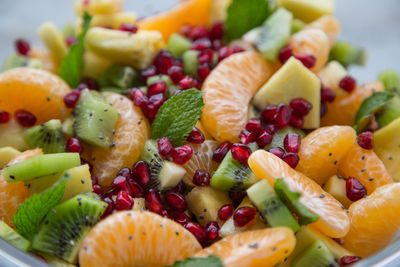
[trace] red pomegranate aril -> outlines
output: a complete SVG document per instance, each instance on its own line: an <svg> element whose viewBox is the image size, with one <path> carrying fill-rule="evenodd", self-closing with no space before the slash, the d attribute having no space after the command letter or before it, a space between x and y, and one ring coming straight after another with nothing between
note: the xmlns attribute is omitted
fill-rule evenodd
<svg viewBox="0 0 400 267"><path fill-rule="evenodd" d="M327 104L322 102L320 106L320 117L322 118L327 112Z"/></svg>
<svg viewBox="0 0 400 267"><path fill-rule="evenodd" d="M157 69L160 73L164 74L168 74L168 72L169 68L173 66L173 58L170 52L166 50L160 50L156 56L154 60L153 64Z"/></svg>
<svg viewBox="0 0 400 267"><path fill-rule="evenodd" d="M252 152L250 148L247 146L243 144L233 144L231 148L232 157L236 160L242 164L247 165L248 159Z"/></svg>
<svg viewBox="0 0 400 267"><path fill-rule="evenodd" d="M200 90L202 86L202 82L197 80L198 79L194 79L194 87Z"/></svg>
<svg viewBox="0 0 400 267"><path fill-rule="evenodd" d="M167 192L172 192L182 194L184 192L185 186L184 182L181 180L176 186L168 190Z"/></svg>
<svg viewBox="0 0 400 267"><path fill-rule="evenodd" d="M74 36L68 36L65 38L65 42L68 47L76 43L77 43L77 38Z"/></svg>
<svg viewBox="0 0 400 267"><path fill-rule="evenodd" d="M148 99L144 92L139 89L133 88L135 89L130 90L129 94L129 98L134 102L135 106L142 107L147 103Z"/></svg>
<svg viewBox="0 0 400 267"><path fill-rule="evenodd" d="M261 113L260 115L263 122L267 123L274 122L274 119L276 114L278 110L278 107L276 106L267 106Z"/></svg>
<svg viewBox="0 0 400 267"><path fill-rule="evenodd" d="M93 90L99 90L99 86L97 82L97 81L92 78L88 77L84 77L81 79L81 83L86 84L88 89Z"/></svg>
<svg viewBox="0 0 400 267"><path fill-rule="evenodd" d="M299 129L303 128L304 122L304 118L302 117L297 116L292 114L289 121L289 125Z"/></svg>
<svg viewBox="0 0 400 267"><path fill-rule="evenodd" d="M214 151L212 159L216 162L221 163L226 154L230 151L232 144L228 142L224 142Z"/></svg>
<svg viewBox="0 0 400 267"><path fill-rule="evenodd" d="M290 109L287 105L281 104L280 104L277 109L277 113L275 114L274 119L276 125L279 130L288 126L291 114L291 110Z"/></svg>
<svg viewBox="0 0 400 267"><path fill-rule="evenodd" d="M279 60L283 65L292 55L293 57L293 50L291 46L287 46L283 48L282 48L279 53Z"/></svg>
<svg viewBox="0 0 400 267"><path fill-rule="evenodd" d="M210 37L212 40L217 39L221 39L223 37L224 33L224 23L221 21L216 21L212 26L209 33Z"/></svg>
<svg viewBox="0 0 400 267"><path fill-rule="evenodd" d="M169 217L176 222L184 226L186 224L190 222L190 218L183 212L179 211L169 211Z"/></svg>
<svg viewBox="0 0 400 267"><path fill-rule="evenodd" d="M107 207L105 211L102 216L102 218L103 218L109 215L113 212L114 208L114 202L111 198L107 197L103 198L102 200L107 203Z"/></svg>
<svg viewBox="0 0 400 267"><path fill-rule="evenodd" d="M193 149L191 146L187 145L184 145L173 149L170 154L171 157L173 162L177 164L182 165L188 162L191 158L193 154Z"/></svg>
<svg viewBox="0 0 400 267"><path fill-rule="evenodd" d="M195 82L194 78L193 78L190 76L186 75L185 77L180 80L178 84L182 90L185 90L190 89L194 87L195 87Z"/></svg>
<svg viewBox="0 0 400 267"><path fill-rule="evenodd" d="M251 132L255 132L257 134L261 132L262 128L261 121L258 119L253 118L249 120L249 121L246 125L246 130L250 131Z"/></svg>
<svg viewBox="0 0 400 267"><path fill-rule="evenodd" d="M35 116L31 113L25 110L17 110L16 112L15 110L14 116L19 124L25 127L29 127L33 126L36 122L37 120Z"/></svg>
<svg viewBox="0 0 400 267"><path fill-rule="evenodd" d="M222 206L221 207L218 211L218 217L221 221L225 221L229 219L232 215L234 210L234 206L231 204L226 204Z"/></svg>
<svg viewBox="0 0 400 267"><path fill-rule="evenodd" d="M130 196L131 192L132 194L130 186L128 182L128 179L123 176L118 176L113 180L112 185L113 187L119 191L124 191L128 193Z"/></svg>
<svg viewBox="0 0 400 267"><path fill-rule="evenodd" d="M204 26L196 26L191 29L188 35L189 38L195 41L196 40L203 38L207 38L209 36L209 32L207 28Z"/></svg>
<svg viewBox="0 0 400 267"><path fill-rule="evenodd" d="M142 187L146 187L150 184L151 180L150 169L147 163L143 161L139 161L134 165L133 170L132 168L134 178Z"/></svg>
<svg viewBox="0 0 400 267"><path fill-rule="evenodd" d="M11 114L5 111L0 110L0 124L4 124L9 122L11 119Z"/></svg>
<svg viewBox="0 0 400 267"><path fill-rule="evenodd" d="M313 106L310 102L303 98L296 98L292 100L291 100L290 104L289 104L292 109L292 112L294 115L302 117L307 115L309 113Z"/></svg>
<svg viewBox="0 0 400 267"><path fill-rule="evenodd" d="M214 50L219 50L222 46L222 41L220 39L216 39L212 41L212 45Z"/></svg>
<svg viewBox="0 0 400 267"><path fill-rule="evenodd" d="M168 75L169 75L174 84L178 84L184 77L184 73L182 67L178 66L172 66L168 71Z"/></svg>
<svg viewBox="0 0 400 267"><path fill-rule="evenodd" d="M197 223L193 222L189 222L183 226L193 234L200 243L203 243L207 238L207 233L206 229Z"/></svg>
<svg viewBox="0 0 400 267"><path fill-rule="evenodd" d="M233 201L235 207L236 207L241 203L243 199L246 195L246 192L244 191L230 191L229 194L230 199Z"/></svg>
<svg viewBox="0 0 400 267"><path fill-rule="evenodd" d="M129 168L125 167L126 168L122 168L117 174L117 176L122 176L129 180L130 179L134 178L132 176L132 172Z"/></svg>
<svg viewBox="0 0 400 267"><path fill-rule="evenodd" d="M144 82L146 82L148 78L153 76L157 74L158 73L157 68L153 65L151 66L146 69L142 71L141 72L141 77Z"/></svg>
<svg viewBox="0 0 400 267"><path fill-rule="evenodd" d="M232 47L232 52L234 53L238 53L243 52L246 50L244 49L240 46L236 45Z"/></svg>
<svg viewBox="0 0 400 267"><path fill-rule="evenodd" d="M135 34L133 33L136 33L138 31L138 27L136 25L129 23L124 23L119 26L118 30L127 32Z"/></svg>
<svg viewBox="0 0 400 267"><path fill-rule="evenodd" d="M79 139L75 138L69 138L66 144L66 152L75 153L77 153L82 154L83 150L83 148L81 144L80 143Z"/></svg>
<svg viewBox="0 0 400 267"><path fill-rule="evenodd" d="M299 157L298 154L290 152L289 153L285 153L282 158L282 160L286 162L288 165L294 169L297 165L299 161Z"/></svg>
<svg viewBox="0 0 400 267"><path fill-rule="evenodd" d="M144 110L142 109L147 117L152 121L155 117L157 114L160 107L161 107L165 100L164 94L155 94L157 95L152 95L144 105Z"/></svg>
<svg viewBox="0 0 400 267"><path fill-rule="evenodd" d="M189 34L193 27L191 25L185 24L187 25L184 25L181 27L180 28L178 32L180 32L178 33L184 36L189 36Z"/></svg>
<svg viewBox="0 0 400 267"><path fill-rule="evenodd" d="M173 146L170 140L166 137L163 137L157 140L157 141L159 153L161 156L165 157L169 155L173 148Z"/></svg>
<svg viewBox="0 0 400 267"><path fill-rule="evenodd" d="M340 265L343 266L347 266L357 262L361 260L361 257L356 256L352 256L348 255L349 256L344 256L341 258L340 259Z"/></svg>
<svg viewBox="0 0 400 267"><path fill-rule="evenodd" d="M175 210L183 212L184 211L187 209L187 204L185 199L181 194L175 193L168 193L164 195L165 202L166 201L169 205L169 206Z"/></svg>
<svg viewBox="0 0 400 267"><path fill-rule="evenodd" d="M301 139L300 135L296 133L288 133L285 137L283 142L285 150L288 152L296 153L298 152L300 147Z"/></svg>
<svg viewBox="0 0 400 267"><path fill-rule="evenodd" d="M271 148L267 151L282 159L285 154L285 152L282 148L278 147L275 147Z"/></svg>
<svg viewBox="0 0 400 267"><path fill-rule="evenodd" d="M264 128L264 129L268 130L271 134L275 134L277 130L277 128L275 124L266 124Z"/></svg>
<svg viewBox="0 0 400 267"><path fill-rule="evenodd" d="M104 190L103 189L100 185L96 184L93 184L92 187L93 192L98 195L102 195L104 194Z"/></svg>
<svg viewBox="0 0 400 267"><path fill-rule="evenodd" d="M255 209L251 207L245 206L246 207L242 207L235 211L234 216L233 214L234 225L238 227L242 227L246 225L256 218L256 211Z"/></svg>
<svg viewBox="0 0 400 267"><path fill-rule="evenodd" d="M209 67L208 63L203 63L205 64L200 65L197 70L197 73L200 80L204 81L210 73L211 71L210 65Z"/></svg>
<svg viewBox="0 0 400 267"><path fill-rule="evenodd" d="M316 57L314 55L308 54L298 54L294 55L295 58L302 62L303 65L309 69L310 69L315 66L316 62Z"/></svg>
<svg viewBox="0 0 400 267"><path fill-rule="evenodd" d="M356 86L356 82L354 78L349 75L348 75L343 78L342 79L339 83L339 87L349 93L350 93L354 90Z"/></svg>
<svg viewBox="0 0 400 267"><path fill-rule="evenodd" d="M207 236L208 240L214 240L218 238L219 234L219 230L220 228L217 222L215 221L209 221L206 226Z"/></svg>
<svg viewBox="0 0 400 267"><path fill-rule="evenodd" d="M211 178L210 174L206 171L205 170L198 169L195 173L192 180L195 185L200 186L206 186L210 185Z"/></svg>
<svg viewBox="0 0 400 267"><path fill-rule="evenodd" d="M191 48L189 49L193 50L197 50L200 51L206 49L211 48L212 44L210 40L211 39L206 38L202 38L193 42Z"/></svg>
<svg viewBox="0 0 400 267"><path fill-rule="evenodd" d="M346 196L352 201L356 201L366 196L367 195L367 191L366 189L358 179L353 177L349 177L346 181Z"/></svg>
<svg viewBox="0 0 400 267"><path fill-rule="evenodd" d="M205 138L202 132L196 127L195 126L187 138L187 141L191 143L198 144L202 144L205 140Z"/></svg>
<svg viewBox="0 0 400 267"><path fill-rule="evenodd" d="M149 97L150 97L157 94L165 94L165 93L167 89L167 85L165 81L161 80L154 82L148 86L147 95Z"/></svg>
<svg viewBox="0 0 400 267"><path fill-rule="evenodd" d="M162 202L159 192L156 191L152 189L151 188L147 194L146 193L145 199L145 203L146 209L156 213L161 214L162 211L165 210L163 205Z"/></svg>
<svg viewBox="0 0 400 267"><path fill-rule="evenodd" d="M92 184L99 184L98 179L96 176L92 175L91 174L91 178ZM84 158L81 158L81 162L83 159Z"/></svg>
<svg viewBox="0 0 400 267"><path fill-rule="evenodd" d="M273 136L269 131L270 130L263 129L257 138L257 143L259 147L260 148L264 148L264 147L272 142Z"/></svg>
<svg viewBox="0 0 400 267"><path fill-rule="evenodd" d="M163 209L165 210L162 210L160 214L162 217L169 218L169 214L167 210Z"/></svg>
<svg viewBox="0 0 400 267"><path fill-rule="evenodd" d="M124 191L119 191L115 201L115 209L118 210L131 210L134 204L134 200L128 193Z"/></svg>
<svg viewBox="0 0 400 267"><path fill-rule="evenodd" d="M328 102L333 102L335 100L336 96L336 95L335 91L334 91L329 88L322 88L321 91L321 102L325 103Z"/></svg>
<svg viewBox="0 0 400 267"><path fill-rule="evenodd" d="M252 143L250 142L255 142L257 139L257 133L253 132L251 132L245 129L246 130L241 131L240 135L239 133L239 138L241 143L246 145L247 144Z"/></svg>
<svg viewBox="0 0 400 267"><path fill-rule="evenodd" d="M17 39L15 42L15 48L18 53L22 55L27 56L29 54L30 50L30 46L29 42L23 39Z"/></svg>
<svg viewBox="0 0 400 267"><path fill-rule="evenodd" d="M211 64L213 59L214 53L211 49L206 49L202 51L201 51L197 57L197 59L200 65L201 64L207 63Z"/></svg>
<svg viewBox="0 0 400 267"><path fill-rule="evenodd" d="M360 133L357 138L357 142L360 147L365 149L370 150L373 148L373 136L372 132L368 131L366 131L361 133Z"/></svg>
<svg viewBox="0 0 400 267"><path fill-rule="evenodd" d="M131 191L131 196L135 198L143 198L144 196L144 191L142 187L135 181L132 179L128 179L128 183L130 187Z"/></svg>
<svg viewBox="0 0 400 267"><path fill-rule="evenodd" d="M70 92L63 97L64 104L69 108L74 108L76 105L80 97L81 93L79 90L71 90Z"/></svg>
<svg viewBox="0 0 400 267"><path fill-rule="evenodd" d="M218 60L219 62L233 54L233 52L231 48L227 46L224 46L219 49L218 50Z"/></svg>

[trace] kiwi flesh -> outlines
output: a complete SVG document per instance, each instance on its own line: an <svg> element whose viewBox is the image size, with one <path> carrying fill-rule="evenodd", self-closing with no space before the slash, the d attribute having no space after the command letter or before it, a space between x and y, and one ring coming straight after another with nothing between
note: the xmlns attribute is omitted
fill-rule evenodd
<svg viewBox="0 0 400 267"><path fill-rule="evenodd" d="M314 267L339 267L340 265L336 262L334 257L332 253L328 250L328 247L320 240L315 241L307 248L297 257L292 261L291 267L301 267L305 266Z"/></svg>
<svg viewBox="0 0 400 267"><path fill-rule="evenodd" d="M192 50L188 50L184 52L182 56L183 64L183 69L185 74L195 76L193 77L197 77L197 71L199 64L197 58L200 53L200 51Z"/></svg>
<svg viewBox="0 0 400 267"><path fill-rule="evenodd" d="M57 153L55 154L51 154L39 155L16 164L6 167L2 170L2 174L6 181L10 183L21 181L29 180L57 173L73 167L81 165L79 153Z"/></svg>
<svg viewBox="0 0 400 267"><path fill-rule="evenodd" d="M38 251L50 254L58 257L72 264L76 264L81 241L93 226L99 221L107 206L108 205L93 194L80 194L56 206L45 218L41 224L37 233L32 240L32 248Z"/></svg>
<svg viewBox="0 0 400 267"><path fill-rule="evenodd" d="M123 89L129 88L133 86L135 81L139 79L139 76L136 70L129 66L122 65L118 64L114 64L109 67L103 74L99 81L101 88L113 87Z"/></svg>
<svg viewBox="0 0 400 267"><path fill-rule="evenodd" d="M106 100L98 93L86 89L82 91L80 98L74 111L75 122L74 123L74 132L78 138L91 145L103 148L110 148L112 144L114 128L115 128L119 115L117 110L108 103L107 104Z"/></svg>
<svg viewBox="0 0 400 267"><path fill-rule="evenodd" d="M3 72L14 68L23 67L28 67L33 68L40 69L43 67L41 61L37 59L32 59L28 57L22 55L16 54L11 54L6 60L2 68Z"/></svg>
<svg viewBox="0 0 400 267"><path fill-rule="evenodd" d="M30 247L30 242L20 235L13 229L4 222L0 220L0 237L12 245L18 248L23 251L27 251Z"/></svg>
<svg viewBox="0 0 400 267"><path fill-rule="evenodd" d="M300 129L295 128L290 126L289 126L282 129L278 130L273 136L272 142L268 145L263 148L266 150L267 150L274 147L279 147L283 149L284 149L284 140L287 134L290 133L295 133L299 134L303 139L306 136L304 132Z"/></svg>
<svg viewBox="0 0 400 267"><path fill-rule="evenodd" d="M28 129L23 132L23 136L26 142L31 149L36 148L41 148L44 153L58 153L65 152L65 145L66 141L63 133L61 121L57 119L55 119Z"/></svg>
<svg viewBox="0 0 400 267"><path fill-rule="evenodd" d="M174 57L181 57L184 52L190 49L192 42L187 38L177 33L175 33L170 36L170 37L167 44L167 50L171 52Z"/></svg>

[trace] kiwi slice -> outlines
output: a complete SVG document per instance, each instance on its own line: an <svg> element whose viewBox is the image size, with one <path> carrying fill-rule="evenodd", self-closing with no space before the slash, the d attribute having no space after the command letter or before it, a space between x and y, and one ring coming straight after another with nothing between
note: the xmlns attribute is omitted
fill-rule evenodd
<svg viewBox="0 0 400 267"><path fill-rule="evenodd" d="M103 148L108 148L112 145L113 133L115 127L118 119L118 111L108 103L106 101L99 93L90 91L86 89L82 91L80 98L74 112L75 121L74 126L74 132L82 140L91 145Z"/></svg>
<svg viewBox="0 0 400 267"><path fill-rule="evenodd" d="M248 196L263 218L267 221L270 226L274 227L281 226L285 226L291 228L295 233L300 227L299 225L289 210L281 200L274 190L270 185L267 180L264 179L251 186L247 191Z"/></svg>
<svg viewBox="0 0 400 267"><path fill-rule="evenodd" d="M40 177L49 175L54 174L73 167L81 165L79 153L58 153L56 154L51 154L39 155L16 164L7 167L2 170L2 174L6 181L10 183L34 179Z"/></svg>
<svg viewBox="0 0 400 267"><path fill-rule="evenodd" d="M305 266L314 267L337 267L341 266L335 261L335 259L333 255L327 247L321 240L315 241L307 248L297 257L292 261L291 267L301 267Z"/></svg>
<svg viewBox="0 0 400 267"><path fill-rule="evenodd" d="M167 50L171 52L174 57L181 57L184 52L190 49L192 42L187 38L179 34L175 33L170 36L170 37L167 44Z"/></svg>
<svg viewBox="0 0 400 267"><path fill-rule="evenodd" d="M389 124L396 119L400 117L400 97L397 95L395 95L390 102L385 105L376 115L376 118L378 123L380 127L384 127Z"/></svg>
<svg viewBox="0 0 400 267"><path fill-rule="evenodd" d="M301 138L304 138L306 136L304 132L300 129L295 128L290 126L289 126L279 130L274 134L272 141L269 145L265 146L264 149L267 150L274 147L279 147L283 149L284 149L284 140L287 134L290 133L295 133L299 134Z"/></svg>
<svg viewBox="0 0 400 267"><path fill-rule="evenodd" d="M159 155L157 142L154 140L147 140L144 146L141 154L140 159L148 163L150 168L151 179L151 183L149 187L154 188L161 191L176 186L182 179L186 172L184 168L170 161L165 160Z"/></svg>
<svg viewBox="0 0 400 267"><path fill-rule="evenodd" d="M62 125L62 130L64 134L68 137L70 137L74 136L74 130L73 125L75 121L75 119L73 115L71 115L65 119Z"/></svg>
<svg viewBox="0 0 400 267"><path fill-rule="evenodd" d="M347 42L341 41L337 42L336 42L332 49L331 49L329 57L330 60L335 60L342 64L346 68L350 66L350 65L354 65L365 66L367 58L367 53L365 49L361 47L355 46Z"/></svg>
<svg viewBox="0 0 400 267"><path fill-rule="evenodd" d="M32 248L39 251L53 255L73 264L76 264L79 249L81 241L91 228L93 226L99 221L107 206L108 205L93 194L87 195L80 194L58 205L49 213L47 215L39 227L38 233L32 238Z"/></svg>
<svg viewBox="0 0 400 267"><path fill-rule="evenodd" d="M14 68L21 67L29 67L39 69L43 68L42 67L42 62L37 59L32 59L28 57L22 55L16 54L11 54L6 60L3 66L2 70L3 72Z"/></svg>
<svg viewBox="0 0 400 267"><path fill-rule="evenodd" d="M384 85L385 90L399 93L400 91L400 79L399 74L397 71L393 70L388 70L381 72L378 77L378 78Z"/></svg>
<svg viewBox="0 0 400 267"><path fill-rule="evenodd" d="M0 237L9 243L18 248L21 250L26 251L30 248L30 242L24 238L20 235L4 222L0 220Z"/></svg>
<svg viewBox="0 0 400 267"><path fill-rule="evenodd" d="M30 148L42 148L44 153L58 153L65 152L65 145L66 141L63 133L61 121L57 119L54 119L26 130L23 132L23 136L26 142Z"/></svg>
<svg viewBox="0 0 400 267"><path fill-rule="evenodd" d="M133 86L135 81L139 80L139 75L136 70L129 66L122 65L118 64L114 64L109 67L103 74L99 81L101 88L114 87L118 88L123 89L129 88Z"/></svg>
<svg viewBox="0 0 400 267"><path fill-rule="evenodd" d="M197 71L199 64L197 58L200 53L200 51L194 50L187 50L187 51L183 53L182 57L183 61L183 69L185 74L195 76L193 77L197 77Z"/></svg>

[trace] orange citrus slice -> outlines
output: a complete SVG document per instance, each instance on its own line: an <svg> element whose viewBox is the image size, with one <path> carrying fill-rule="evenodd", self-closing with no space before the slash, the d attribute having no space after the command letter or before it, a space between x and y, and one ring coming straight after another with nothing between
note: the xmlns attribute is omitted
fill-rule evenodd
<svg viewBox="0 0 400 267"><path fill-rule="evenodd" d="M46 51L40 48L36 48L35 46L30 52L29 56L30 58L37 59L42 63L43 69L52 73L56 73L56 72L58 68L56 65L55 61L52 58L50 54Z"/></svg>
<svg viewBox="0 0 400 267"><path fill-rule="evenodd" d="M256 152L252 153L248 160L249 166L255 174L258 179L267 179L272 186L275 180L282 177L290 190L302 193L300 201L312 212L319 216L319 220L315 223L315 227L328 236L338 238L345 236L349 229L350 225L348 216L341 203L328 193L326 192L315 182L301 173L293 169L286 163L275 155L264 150L257 150Z"/></svg>
<svg viewBox="0 0 400 267"><path fill-rule="evenodd" d="M339 21L334 17L330 15L325 15L316 20L309 24L304 28L309 29L319 29L323 31L327 36L329 41L330 47L332 47L336 41L337 38L340 33L341 29L341 25Z"/></svg>
<svg viewBox="0 0 400 267"><path fill-rule="evenodd" d="M79 253L79 262L81 267L116 266L152 266L152 267L172 265L177 260L184 259L200 250L201 246L195 237L181 225L169 219L164 218L154 213L149 212L129 211L124 211L115 213L103 220L94 227L85 238L82 243Z"/></svg>

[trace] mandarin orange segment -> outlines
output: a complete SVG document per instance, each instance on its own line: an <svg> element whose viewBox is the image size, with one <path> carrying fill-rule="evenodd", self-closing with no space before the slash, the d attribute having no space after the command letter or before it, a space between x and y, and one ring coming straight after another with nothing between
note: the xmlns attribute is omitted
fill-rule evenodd
<svg viewBox="0 0 400 267"><path fill-rule="evenodd" d="M29 68L16 68L5 72L0 75L0 110L4 110L8 112L13 113L17 110L21 109L26 110L34 114L37 119L37 124L45 122L51 119L64 119L68 116L70 111L64 106L63 98L70 90L69 86L59 77L47 71Z"/></svg>
<svg viewBox="0 0 400 267"><path fill-rule="evenodd" d="M348 126L333 126L329 127L323 127L314 131L301 140L300 152L298 153L300 160L296 168L297 171L301 172L322 186L326 182L328 178L337 173L338 165L340 161L347 153L356 139L356 133L354 129Z"/></svg>
<svg viewBox="0 0 400 267"><path fill-rule="evenodd" d="M400 227L400 183L393 183L378 188L369 196L354 203L350 206L349 213L351 224L350 230L344 239L344 247L349 250L360 256L365 257L369 256L382 249L393 239Z"/></svg>
<svg viewBox="0 0 400 267"><path fill-rule="evenodd" d="M283 178L290 190L298 192L302 194L300 201L312 212L319 216L319 220L314 224L316 228L328 236L338 238L345 236L349 229L350 225L348 216L346 212L339 201L326 192L315 182L301 173L293 169L286 163L275 155L264 150L258 150L250 155L248 162L250 167L258 179L267 179L272 186L277 178Z"/></svg>
<svg viewBox="0 0 400 267"><path fill-rule="evenodd" d="M52 73L56 73L58 66L56 66L56 64L54 60L48 52L40 48L36 48L35 46L30 52L29 57L35 59L37 59L42 63L43 69Z"/></svg>
<svg viewBox="0 0 400 267"><path fill-rule="evenodd" d="M337 38L341 31L341 25L339 21L334 17L330 15L326 15L318 19L309 24L304 28L309 29L319 29L323 31L327 36L329 41L330 47L333 47L334 43L336 42Z"/></svg>
<svg viewBox="0 0 400 267"><path fill-rule="evenodd" d="M384 185L389 184L394 182L392 178L386 169L383 163L375 153L373 150L367 150L362 148L355 142L351 147L347 154L339 164L338 168L341 175L346 178L350 177L354 177L358 179L364 186L367 190L367 194L373 193L377 188Z"/></svg>
<svg viewBox="0 0 400 267"><path fill-rule="evenodd" d="M155 30L160 31L163 36L164 41L168 41L170 35L176 32L178 32L181 27L187 24L192 26L205 25L209 24L209 16L211 4L211 0L187 0L182 2L170 10L166 12L145 18L139 21L138 24L139 28L143 30Z"/></svg>
<svg viewBox="0 0 400 267"><path fill-rule="evenodd" d="M248 119L248 106L251 99L257 91L274 72L277 67L266 61L261 54L253 51L248 51L235 54L222 61L210 74L205 81L202 88L204 92L204 100L205 106L201 117L201 121L207 132L211 134L219 142L229 141L234 143L239 140L238 135L244 129Z"/></svg>
<svg viewBox="0 0 400 267"><path fill-rule="evenodd" d="M138 160L145 142L148 138L150 133L150 129L148 121L139 108L135 106L129 99L119 94L107 92L104 95L107 101L113 105L113 107L117 109L120 114L115 129L115 133L113 141L116 145L109 149L93 148L90 159L93 166L93 170L92 174L98 178L100 184L104 186L110 186L113 179L121 168L126 167L130 167Z"/></svg>
<svg viewBox="0 0 400 267"><path fill-rule="evenodd" d="M29 195L27 188L24 186L24 182L11 183L7 183L0 173L0 220L2 220L9 225L13 227L12 217L16 212L20 204L22 204ZM43 154L42 149L35 149L33 150L28 150L24 152L19 154L11 160L8 164L9 165L15 164L38 155Z"/></svg>
<svg viewBox="0 0 400 267"><path fill-rule="evenodd" d="M270 266L272 267L281 262L293 251L296 241L293 231L285 226L265 229L248 231L228 236L207 248L200 251L194 256L202 256L215 255L223 260L224 266L235 267L254 267L261 266L265 267Z"/></svg>
<svg viewBox="0 0 400 267"><path fill-rule="evenodd" d="M103 220L94 227L85 238L82 243L79 253L79 262L81 267L118 266L152 266L152 267L172 265L177 260L184 259L200 250L201 246L193 235L182 226L174 221L162 217L157 214L149 212L129 211L122 211L114 214Z"/></svg>
<svg viewBox="0 0 400 267"><path fill-rule="evenodd" d="M369 82L360 87L356 87L354 91L349 94L346 93L336 97L336 99L331 103L327 103L327 112L321 119L321 126L338 125L348 125L353 126L355 121L355 117L358 110L360 106L364 99L370 96L374 92L383 91L384 89L383 84L378 81L374 82Z"/></svg>

